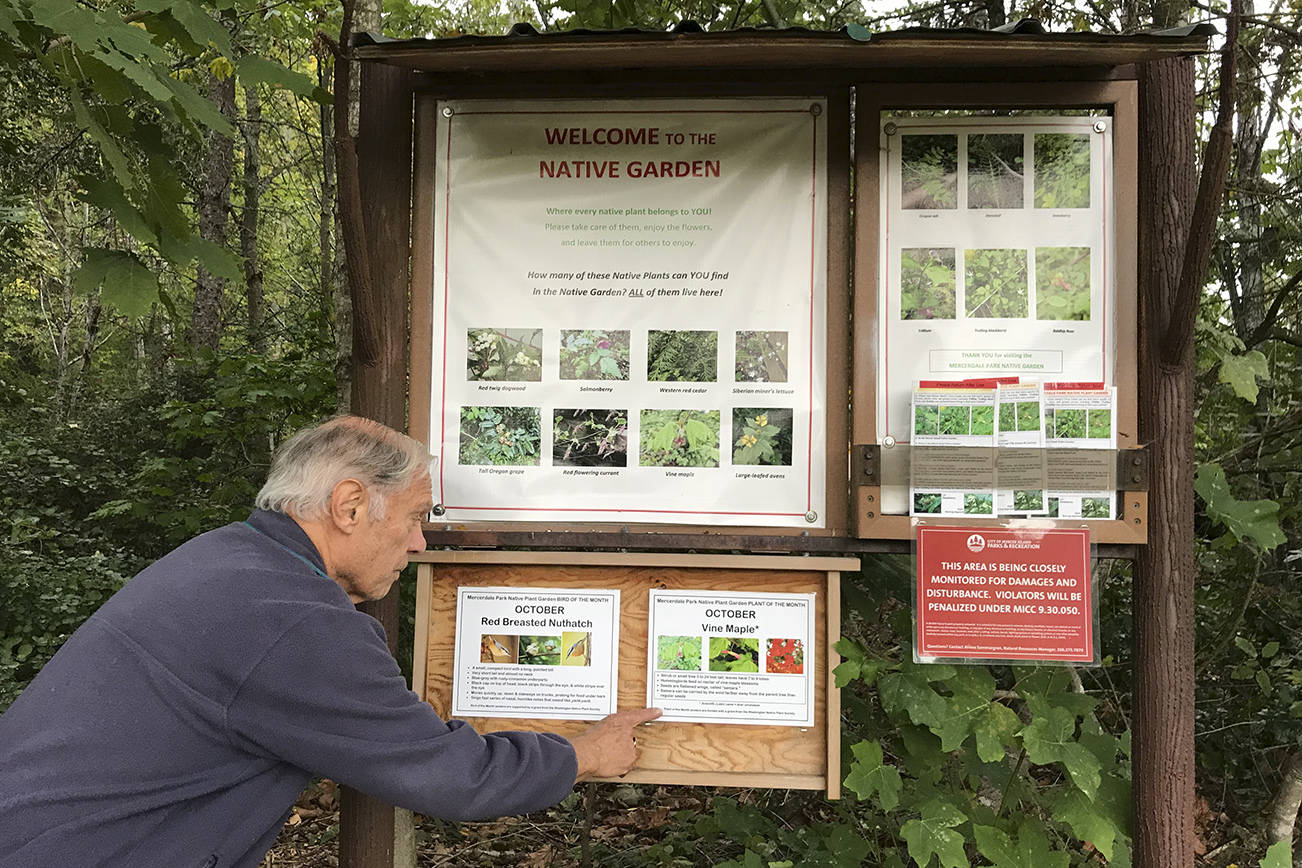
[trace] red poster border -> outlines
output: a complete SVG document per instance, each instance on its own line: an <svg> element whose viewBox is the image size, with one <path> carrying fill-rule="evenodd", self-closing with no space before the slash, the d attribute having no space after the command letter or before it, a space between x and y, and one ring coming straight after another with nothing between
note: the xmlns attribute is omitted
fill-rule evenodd
<svg viewBox="0 0 1302 868"><path fill-rule="evenodd" d="M554 110L520 110L480 111L468 110L446 117L445 185L443 222L442 351L439 381L439 402L430 406L439 408L438 503L445 511L456 510L492 512L551 513L562 512L607 513L618 515L717 515L740 516L793 517L808 515L813 510L812 495L813 466L812 454L814 392L814 333L816 297L817 221L819 203L817 192L819 143L818 126L820 115L814 114L811 129L811 196L810 271L808 318L809 339L809 390L806 483L806 504L803 511L739 511L530 506L526 507L453 505L445 502L444 474L446 446L446 415L445 411L447 372L449 274L450 244L449 229L452 192L451 173L452 127L456 116L556 114ZM805 109L671 109L667 110L637 110L637 114L811 114ZM576 114L628 114L629 110L584 110L572 112Z"/></svg>
<svg viewBox="0 0 1302 868"><path fill-rule="evenodd" d="M985 662L1035 662L1056 664L1091 663L1095 661L1097 652L1095 639L1096 621L1094 608L1096 603L1092 578L1089 528L991 527L920 525L916 527L915 550L915 567L913 573L913 597L915 632L914 641L914 659L930 662L976 661ZM1083 606L1085 622L1085 651L1080 655L1045 656L1041 654L1016 655L1001 652L999 656L967 655L960 657L928 654L923 647L926 616L921 596L922 592L921 572L926 561L925 546L929 535L951 533L969 536L975 533L990 536L1077 537L1080 545L1079 555L1084 563Z"/></svg>

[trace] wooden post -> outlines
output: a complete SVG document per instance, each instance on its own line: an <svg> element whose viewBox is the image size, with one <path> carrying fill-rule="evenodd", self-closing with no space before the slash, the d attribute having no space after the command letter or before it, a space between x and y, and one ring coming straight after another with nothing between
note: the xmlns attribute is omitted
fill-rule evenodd
<svg viewBox="0 0 1302 868"><path fill-rule="evenodd" d="M408 270L410 243L412 100L410 75L407 69L363 62L360 77L360 129L356 140L365 233L371 251L373 298L354 295L354 337L352 371L352 412L405 431L406 421ZM339 854L341 868L394 868L394 807L346 786L341 791ZM399 593L396 585L385 598L359 607L380 621L385 630L391 652L396 651L399 629ZM381 338L375 352L358 339L372 322Z"/></svg>
<svg viewBox="0 0 1302 868"><path fill-rule="evenodd" d="M1171 323L1193 207L1195 186L1194 67L1190 58L1146 62L1140 66L1140 211L1139 234L1141 317L1139 390L1140 438L1152 447L1148 546L1140 548L1134 579L1134 639L1135 675L1133 733L1134 863L1142 868L1193 868L1194 739L1194 564L1193 513L1194 430L1193 352L1179 353L1180 364L1164 363L1163 340L1173 328Z"/></svg>

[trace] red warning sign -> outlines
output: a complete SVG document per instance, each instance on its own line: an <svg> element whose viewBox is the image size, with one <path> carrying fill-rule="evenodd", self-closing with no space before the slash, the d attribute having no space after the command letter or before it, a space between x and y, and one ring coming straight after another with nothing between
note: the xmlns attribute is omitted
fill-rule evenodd
<svg viewBox="0 0 1302 868"><path fill-rule="evenodd" d="M1087 529L1025 529L921 526L917 533L916 654L920 657L1089 662L1095 658L1090 572L1089 537Z"/></svg>

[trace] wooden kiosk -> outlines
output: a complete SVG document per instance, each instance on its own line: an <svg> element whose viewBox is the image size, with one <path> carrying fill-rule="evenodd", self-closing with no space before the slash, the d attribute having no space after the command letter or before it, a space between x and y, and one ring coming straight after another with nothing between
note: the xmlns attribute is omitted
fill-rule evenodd
<svg viewBox="0 0 1302 868"><path fill-rule="evenodd" d="M839 572L855 569L846 556L867 552L908 552L913 525L906 513L886 505L883 489L900 481L876 408L886 354L878 290L881 256L879 135L884 114L943 109L1098 113L1109 127L1113 214L1107 253L1113 304L1106 313L1112 352L1105 380L1117 387L1116 514L1109 519L1061 519L1059 524L1088 527L1100 555L1134 558L1152 541L1151 522L1172 520L1149 503L1150 481L1185 498L1165 445L1172 430L1142 419L1146 381L1158 367L1145 348L1146 332L1167 322L1172 279L1165 264L1181 256L1182 229L1151 209L1169 183L1176 198L1191 196L1188 181L1158 167L1192 168L1192 85L1187 58L1206 50L1209 28L1120 36L1049 34L1026 22L1000 32L910 30L884 34L802 31L705 33L686 25L671 33L535 33L523 27L506 36L397 41L357 39L353 52L363 63L359 149L368 234L378 250L376 328L390 347L410 346L409 366L398 352L384 363L386 389L399 399L409 369L408 409L385 419L430 442L456 445L455 434L440 429L435 341L448 313L437 294L445 221L436 206L449 139L437 136L447 101L813 98L819 101L825 196L815 207L826 237L816 245L826 309L809 340L827 353L815 439L823 446L817 478L824 497L809 525L657 520L648 513L604 519L560 520L448 511L425 528L432 551L421 557L416 686L438 708L447 698L449 591L457 585L523 583L551 587L613 582L640 592L658 582L730 587L766 585L821 589L817 653L821 725L804 732L763 733L740 748L730 732L677 723L648 738L642 766L629 780L810 787L836 794L839 775L838 703L829 679L837 621ZM1181 582L1179 570L1160 571L1136 606L1141 662L1186 654L1179 631L1161 583ZM1137 762L1173 768L1184 763L1167 719L1184 713L1159 694L1168 686L1141 678L1142 706L1168 718L1136 723ZM646 641L632 628L644 614L632 591L624 599L620 705L644 702ZM1143 820L1159 795L1137 789L1139 852L1156 853L1183 834L1180 820ZM518 720L476 720L486 728L522 728ZM727 562L696 552L750 552ZM1170 136L1170 112L1190 115L1175 122L1184 138ZM958 517L954 524L991 522ZM410 248L410 259L389 253Z"/></svg>

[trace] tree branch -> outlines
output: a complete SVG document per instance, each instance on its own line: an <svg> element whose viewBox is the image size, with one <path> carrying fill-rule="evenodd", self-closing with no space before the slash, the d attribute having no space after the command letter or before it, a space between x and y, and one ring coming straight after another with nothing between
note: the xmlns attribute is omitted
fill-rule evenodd
<svg viewBox="0 0 1302 868"><path fill-rule="evenodd" d="M1159 343L1162 365L1179 368L1192 348L1196 312L1211 253L1215 226L1224 192L1232 145L1236 69L1235 56L1239 30L1240 0L1232 0L1220 68L1219 103L1216 122L1210 134L1200 178L1173 307L1167 328Z"/></svg>

